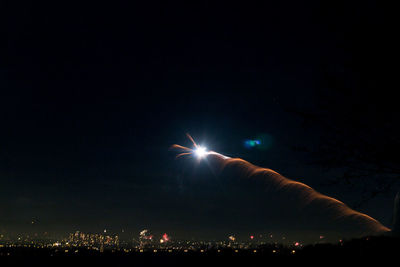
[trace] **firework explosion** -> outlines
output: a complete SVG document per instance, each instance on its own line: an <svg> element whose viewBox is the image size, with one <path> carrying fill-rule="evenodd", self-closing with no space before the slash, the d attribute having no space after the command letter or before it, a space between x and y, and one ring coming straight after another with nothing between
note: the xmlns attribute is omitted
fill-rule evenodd
<svg viewBox="0 0 400 267"><path fill-rule="evenodd" d="M342 202L334 198L321 194L309 186L303 183L289 179L270 169L256 166L240 158L231 158L213 151L207 151L205 147L198 145L188 133L187 135L194 146L192 149L176 144L171 147L183 151L175 157L179 158L183 156L195 156L198 160L205 159L217 163L215 164L221 173L226 168L232 169L234 173L239 173L241 177L250 178L256 180L261 180L265 182L266 186L280 192L284 191L295 196L298 201L297 205L301 208L312 205L317 207L321 207L328 212L330 219L346 221L346 223L358 225L362 235L371 234L381 234L391 231L375 219L365 214L352 209Z"/></svg>
<svg viewBox="0 0 400 267"><path fill-rule="evenodd" d="M216 155L226 159L230 158L219 153L212 151L207 151L207 148L203 146L197 144L191 136L190 134L186 134L189 139L192 143L194 147L192 148L185 147L177 144L172 145L171 149L177 149L181 151L183 151L176 156L176 158L178 158L184 156L194 156L198 158L199 160L209 155Z"/></svg>

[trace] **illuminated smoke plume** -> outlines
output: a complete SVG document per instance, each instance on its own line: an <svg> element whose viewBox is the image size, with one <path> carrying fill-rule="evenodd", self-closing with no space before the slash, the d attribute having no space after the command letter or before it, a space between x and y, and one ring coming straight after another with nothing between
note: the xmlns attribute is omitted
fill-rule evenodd
<svg viewBox="0 0 400 267"><path fill-rule="evenodd" d="M300 211L308 208L319 209L321 216L325 216L332 222L339 222L345 225L352 226L357 232L357 236L363 235L382 234L391 231L375 219L365 214L352 209L342 202L334 198L322 194L305 184L285 177L270 169L256 166L240 158L231 158L213 151L202 150L200 154L198 152L199 147L190 135L187 135L195 147L192 149L179 145L174 145L171 147L183 151L176 157L187 156L194 156L200 160L203 159L207 161L212 168L220 174L226 172L234 174L242 179L249 180L257 184L261 183L267 189L277 192L282 195L290 195L290 199L293 199L293 207Z"/></svg>

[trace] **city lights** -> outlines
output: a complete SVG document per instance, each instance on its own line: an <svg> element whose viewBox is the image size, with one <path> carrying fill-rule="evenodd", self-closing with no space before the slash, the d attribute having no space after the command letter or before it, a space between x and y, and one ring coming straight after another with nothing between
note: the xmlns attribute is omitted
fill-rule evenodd
<svg viewBox="0 0 400 267"><path fill-rule="evenodd" d="M71 233L66 238L58 239L39 240L31 238L40 235L21 235L12 240L7 237L0 236L0 254L7 255L2 250L11 248L16 249L20 248L31 249L47 249L54 254L61 253L71 255L83 255L89 251L92 253L123 253L124 255L138 253L151 253L158 256L167 255L173 255L181 253L211 255L214 253L222 253L219 255L250 255L261 255L264 253L269 253L283 255L292 255L296 254L304 248L303 241L297 241L286 235L276 235L276 240L286 240L285 244L270 240L271 233L265 234L254 233L248 236L239 233L231 234L224 240L217 241L217 238L212 241L188 240L173 239L166 233L156 233L160 237L155 239L147 228L139 232L137 236L122 240L117 234L112 234L112 230L107 230L106 234L102 229L100 233L89 233L78 231ZM342 246L346 242L338 238L338 243ZM318 242L320 237L318 234L313 242Z"/></svg>

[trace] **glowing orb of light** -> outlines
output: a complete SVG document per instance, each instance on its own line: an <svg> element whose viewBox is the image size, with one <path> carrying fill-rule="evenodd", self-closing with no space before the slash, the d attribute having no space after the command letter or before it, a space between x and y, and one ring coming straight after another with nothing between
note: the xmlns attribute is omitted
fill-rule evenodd
<svg viewBox="0 0 400 267"><path fill-rule="evenodd" d="M197 146L194 151L195 155L199 158L202 158L206 156L207 154L206 147L198 146Z"/></svg>

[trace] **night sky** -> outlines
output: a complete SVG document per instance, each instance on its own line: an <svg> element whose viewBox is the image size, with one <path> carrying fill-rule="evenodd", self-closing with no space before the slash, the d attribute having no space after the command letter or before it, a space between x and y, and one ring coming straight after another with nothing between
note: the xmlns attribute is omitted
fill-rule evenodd
<svg viewBox="0 0 400 267"><path fill-rule="evenodd" d="M361 192L340 185L328 187L325 182L330 178L341 174L341 170L327 170L307 163L309 155L292 149L297 146L316 147L324 132L309 128L292 109L318 112L323 101L330 101L325 92L339 88L352 93L353 97L378 91L382 102L393 97L385 92L390 71L386 65L390 56L383 9L373 1L327 4L294 1L239 5L216 5L212 2L176 5L156 2L140 5L127 2L118 3L77 5L48 3L12 4L4 6L7 13L4 23L0 80L0 232L8 234L46 232L60 236L76 230L95 232L105 229L131 237L146 227L157 233L167 232L176 237L225 237L234 230L245 235L254 232L292 233L301 236L307 233L293 228L293 215L263 215L269 223L263 225L252 217L240 216L240 210L246 210L247 197L258 203L264 201L244 185L239 193L216 178L204 162L197 164L189 159L175 159L176 152L170 150L171 144L191 145L185 134L189 133L199 142L211 149L232 157L240 157L260 166L271 168L290 178L299 180L330 196L337 197L351 206L361 198ZM374 199L358 208L389 226L391 222L393 193ZM244 146L244 140L260 138L266 142L265 147L249 149ZM280 209L278 201L273 207Z"/></svg>

